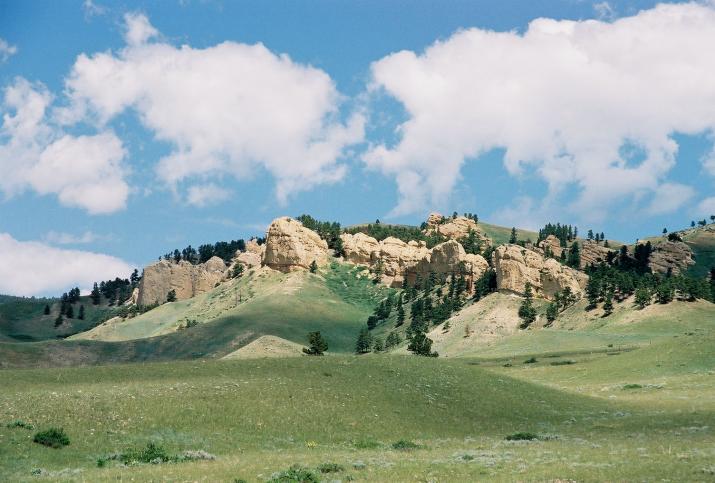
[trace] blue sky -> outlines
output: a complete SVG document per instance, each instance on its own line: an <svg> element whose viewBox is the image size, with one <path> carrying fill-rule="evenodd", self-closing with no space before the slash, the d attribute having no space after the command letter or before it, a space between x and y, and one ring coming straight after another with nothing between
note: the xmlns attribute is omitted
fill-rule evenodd
<svg viewBox="0 0 715 483"><path fill-rule="evenodd" d="M150 262L169 249L260 234L273 217L306 213L347 225L376 219L418 225L430 211L478 213L484 221L535 228L548 221L571 223L624 241L678 227L715 212L715 157L711 140L715 123L715 55L706 46L715 44L715 11L710 4L677 4L656 6L655 2L499 1L222 2L218 1L112 2L0 2L0 112L5 117L0 133L0 243L4 256L0 293L50 294ZM36 272L49 263L57 273L38 283Z"/></svg>

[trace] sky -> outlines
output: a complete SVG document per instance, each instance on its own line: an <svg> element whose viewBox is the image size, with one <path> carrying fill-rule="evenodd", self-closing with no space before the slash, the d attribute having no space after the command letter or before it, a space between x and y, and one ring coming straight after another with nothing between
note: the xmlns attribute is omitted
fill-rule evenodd
<svg viewBox="0 0 715 483"><path fill-rule="evenodd" d="M123 276L176 248L261 235L274 217L306 214L348 225L371 221L418 224L432 211L477 213L482 221L537 230L547 222L570 223L627 242L715 215L715 2L684 3L565 0L539 1L241 1L186 0L155 2L85 0L49 2L0 1L0 293L29 296L56 295L76 285L86 290L93 281Z"/></svg>

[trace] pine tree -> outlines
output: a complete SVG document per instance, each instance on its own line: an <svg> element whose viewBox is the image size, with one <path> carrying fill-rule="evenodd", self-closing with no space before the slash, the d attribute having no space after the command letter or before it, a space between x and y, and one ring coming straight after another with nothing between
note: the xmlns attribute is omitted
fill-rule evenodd
<svg viewBox="0 0 715 483"><path fill-rule="evenodd" d="M516 244L517 242L517 231L515 227L513 227L511 231L511 233L509 241L510 244Z"/></svg>
<svg viewBox="0 0 715 483"><path fill-rule="evenodd" d="M63 317L60 313L55 320L54 327L56 328L63 324Z"/></svg>
<svg viewBox="0 0 715 483"><path fill-rule="evenodd" d="M569 252L567 263L568 266L578 269L580 267L581 259L580 252L580 248L578 242L574 242L571 246Z"/></svg>
<svg viewBox="0 0 715 483"><path fill-rule="evenodd" d="M408 345L407 349L415 355L431 357L438 357L438 353L431 350L431 348L433 341L429 338L422 332L416 332L412 337Z"/></svg>
<svg viewBox="0 0 715 483"><path fill-rule="evenodd" d="M313 260L309 266L309 269L310 273L316 273L318 266L315 260Z"/></svg>
<svg viewBox="0 0 715 483"><path fill-rule="evenodd" d="M303 353L310 355L320 356L324 355L324 352L328 350L328 345L327 343L318 330L314 332L310 332L307 337L308 338L309 348L303 348Z"/></svg>
<svg viewBox="0 0 715 483"><path fill-rule="evenodd" d="M70 303L66 308L65 312L65 316L69 319L75 318L74 317L74 312L73 307Z"/></svg>
<svg viewBox="0 0 715 483"><path fill-rule="evenodd" d="M385 341L385 345L384 346L385 350L389 350L394 347L395 347L401 343L401 339L399 333L395 332L391 332L387 337Z"/></svg>
<svg viewBox="0 0 715 483"><path fill-rule="evenodd" d="M50 313L50 307L47 303L44 308L44 315L49 315Z"/></svg>
<svg viewBox="0 0 715 483"><path fill-rule="evenodd" d="M372 344L372 338L366 327L360 330L356 343L355 349L355 353L359 354L363 354L369 352Z"/></svg>
<svg viewBox="0 0 715 483"><path fill-rule="evenodd" d="M640 285L635 292L635 302L641 310L642 309L649 305L651 300L651 296L650 292L646 286Z"/></svg>
<svg viewBox="0 0 715 483"><path fill-rule="evenodd" d="M85 309L84 305L80 305L78 316L78 319L83 320L85 319Z"/></svg>
<svg viewBox="0 0 715 483"><path fill-rule="evenodd" d="M604 316L610 316L613 311L614 306L613 305L613 292L610 288L606 291L603 308L604 310Z"/></svg>
<svg viewBox="0 0 715 483"><path fill-rule="evenodd" d="M711 296L711 301L715 303L715 267L710 268L710 276Z"/></svg>
<svg viewBox="0 0 715 483"><path fill-rule="evenodd" d="M528 281L525 286L524 298L518 312L519 317L522 319L522 323L520 327L524 329L528 328L536 319L536 310L533 306L533 294L531 285Z"/></svg>
<svg viewBox="0 0 715 483"><path fill-rule="evenodd" d="M557 317L559 312L559 307L557 303L556 302L552 302L547 306L546 315L547 321L549 322L549 326Z"/></svg>
<svg viewBox="0 0 715 483"><path fill-rule="evenodd" d="M373 343L373 352L378 353L378 352L382 352L384 349L384 344L381 338L375 338L374 342Z"/></svg>
<svg viewBox="0 0 715 483"><path fill-rule="evenodd" d="M400 299L400 302L397 308L397 318L396 327L398 327L404 324L405 318L405 312L402 304Z"/></svg>
<svg viewBox="0 0 715 483"><path fill-rule="evenodd" d="M92 290L90 295L92 300L93 305L99 305L101 301L101 295L100 290L97 283L95 282Z"/></svg>
<svg viewBox="0 0 715 483"><path fill-rule="evenodd" d="M177 299L176 295L176 291L173 289L167 293L167 296L166 301L169 302L175 302Z"/></svg>

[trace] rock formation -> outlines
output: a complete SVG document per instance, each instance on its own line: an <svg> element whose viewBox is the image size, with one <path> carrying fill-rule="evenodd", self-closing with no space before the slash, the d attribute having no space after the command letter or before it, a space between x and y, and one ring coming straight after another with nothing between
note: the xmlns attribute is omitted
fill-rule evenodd
<svg viewBox="0 0 715 483"><path fill-rule="evenodd" d="M187 299L206 292L210 290L225 277L226 267L224 261L218 257L213 257L203 264L194 265L184 260L177 263L172 261L162 260L145 267L141 281L138 288L138 293L136 301L137 305L148 305L165 302L169 291L175 290L177 300Z"/></svg>
<svg viewBox="0 0 715 483"><path fill-rule="evenodd" d="M585 240L580 244L581 252L580 250L581 259L580 268L584 268L590 265L599 265L599 264L607 261L609 253L616 251L612 249L599 244L592 240Z"/></svg>
<svg viewBox="0 0 715 483"><path fill-rule="evenodd" d="M547 248L550 250L554 257L560 258L563 251L564 250L561 246L560 241L556 236L552 235L548 235L545 239L538 243L538 247L542 250L542 254L546 252Z"/></svg>
<svg viewBox="0 0 715 483"><path fill-rule="evenodd" d="M693 257L692 250L685 242L664 240L653 244L653 249L649 261L649 266L654 273L666 273L670 270L675 276L684 271L691 265L695 264Z"/></svg>
<svg viewBox="0 0 715 483"><path fill-rule="evenodd" d="M313 260L320 266L328 261L328 247L326 242L315 232L305 227L298 221L288 217L282 217L273 221L268 229L266 237L265 250L263 254L262 264L276 270L287 272L299 269L308 269Z"/></svg>
<svg viewBox="0 0 715 483"><path fill-rule="evenodd" d="M246 250L243 252L236 252L236 262L241 264L248 268L260 267L261 265L266 246L264 245L259 245L255 239L251 239L246 245Z"/></svg>
<svg viewBox="0 0 715 483"><path fill-rule="evenodd" d="M545 259L540 253L511 244L499 246L493 253L493 265L495 269L497 278L497 289L522 294L525 290L526 282L530 283L535 294L551 299L555 293L561 291L568 286L576 296L582 295L589 277L583 273L565 266L553 259Z"/></svg>
<svg viewBox="0 0 715 483"><path fill-rule="evenodd" d="M343 234L340 236L342 241L346 260L355 264L370 265L373 261L373 254L380 251L380 244L376 239L365 234L359 232L355 234Z"/></svg>
<svg viewBox="0 0 715 483"><path fill-rule="evenodd" d="M440 234L446 238L459 241L461 239L468 236L470 231L474 231L477 238L484 247L491 245L491 239L487 236L473 219L462 216L452 217L447 218L437 213L431 213L428 218L426 227L423 232L428 235L436 233Z"/></svg>

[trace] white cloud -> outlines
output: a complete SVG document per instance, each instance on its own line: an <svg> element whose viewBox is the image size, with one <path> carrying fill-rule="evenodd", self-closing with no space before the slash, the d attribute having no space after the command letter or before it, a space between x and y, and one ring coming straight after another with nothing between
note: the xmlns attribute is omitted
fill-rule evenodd
<svg viewBox="0 0 715 483"><path fill-rule="evenodd" d="M187 202L190 204L201 207L217 204L228 199L231 193L227 190L213 183L190 186L187 192Z"/></svg>
<svg viewBox="0 0 715 483"><path fill-rule="evenodd" d="M72 100L71 108L58 112L67 123L94 116L100 126L130 108L136 111L142 123L160 140L170 143L174 150L157 164L158 177L175 189L182 181L197 178L204 180L228 174L240 179L248 178L264 169L276 178L276 196L283 202L293 193L342 179L347 170L338 161L349 146L363 140L363 116L354 114L345 125L339 119L339 107L343 100L331 79L324 71L294 62L285 54L274 54L261 44L250 45L228 42L202 49L149 41L159 34L142 14L127 15L127 47L118 52L79 56L65 85Z"/></svg>
<svg viewBox="0 0 715 483"><path fill-rule="evenodd" d="M672 213L678 210L695 196L695 191L692 187L682 184L666 182L662 184L655 190L651 201L646 210L650 215L658 215Z"/></svg>
<svg viewBox="0 0 715 483"><path fill-rule="evenodd" d="M84 0L82 7L84 11L86 20L93 17L103 15L107 12L107 8L101 5L96 3L92 0Z"/></svg>
<svg viewBox="0 0 715 483"><path fill-rule="evenodd" d="M13 55L17 53L17 46L11 45L6 41L0 37L0 63L4 63Z"/></svg>
<svg viewBox="0 0 715 483"><path fill-rule="evenodd" d="M0 128L0 169L4 175L0 179L0 190L8 197L18 194L29 188L42 195L56 194L63 205L83 208L91 214L115 212L125 207L129 189L124 177L126 173L121 163L126 154L121 142L113 132L105 131L95 135L70 136L46 120L46 112L53 98L44 86L31 84L25 79L19 78L5 89L4 101L0 110L3 114L3 122Z"/></svg>
<svg viewBox="0 0 715 483"><path fill-rule="evenodd" d="M611 20L615 18L615 11L608 1L603 1L593 4L593 8L595 12L598 19L601 20Z"/></svg>
<svg viewBox="0 0 715 483"><path fill-rule="evenodd" d="M609 204L631 197L642 200L661 186L675 162L678 146L671 136L674 132L689 134L712 132L715 125L715 51L705 46L715 45L715 9L706 4L663 5L609 23L592 20L580 21L533 20L524 34L471 29L458 32L444 42L437 42L420 55L405 50L388 56L372 64L373 92L384 91L402 103L409 119L395 129L401 138L395 146L380 144L372 146L363 158L367 166L395 177L401 199L392 214L415 212L430 204L440 205L448 198L458 180L462 164L493 148L505 148L504 164L512 175L522 175L528 166L549 185L549 199L555 199L569 185L579 188L579 198L570 208L594 219L608 215ZM643 160L623 156L622 146L637 146L644 155Z"/></svg>
<svg viewBox="0 0 715 483"><path fill-rule="evenodd" d="M112 237L100 235L88 230L78 235L64 232L51 231L47 232L43 238L43 240L49 243L54 244L66 245L87 244L93 243L97 241L105 241L110 239Z"/></svg>
<svg viewBox="0 0 715 483"><path fill-rule="evenodd" d="M707 156L703 158L702 163L705 169L711 176L715 176L715 150L712 150Z"/></svg>
<svg viewBox="0 0 715 483"><path fill-rule="evenodd" d="M131 265L116 257L85 251L61 249L52 247L43 243L32 241L18 241L6 233L0 233L0 293L14 295L30 296L35 295L55 295L77 285L84 290L91 288L93 282L118 277L127 278L133 269Z"/></svg>

